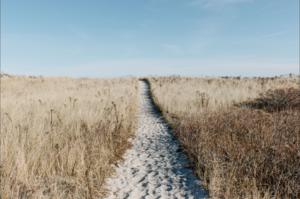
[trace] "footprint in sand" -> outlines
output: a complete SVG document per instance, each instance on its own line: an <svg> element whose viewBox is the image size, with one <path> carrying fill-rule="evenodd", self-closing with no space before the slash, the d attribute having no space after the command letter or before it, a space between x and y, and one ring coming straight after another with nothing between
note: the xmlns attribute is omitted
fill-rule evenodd
<svg viewBox="0 0 300 199"><path fill-rule="evenodd" d="M127 150L123 157L126 160L116 167L116 173L112 178L108 179L107 188L111 191L107 198L112 199L132 198L137 199L143 198L147 199L153 198L168 199L175 198L198 199L206 198L204 189L199 185L200 181L191 172L187 167L187 161L185 157L181 152L177 152L178 146L177 141L172 140L173 136L168 128L167 124L156 111L149 93L149 84L145 81L139 81L139 119L138 128L136 131L136 137L133 141L133 145L131 149Z"/></svg>

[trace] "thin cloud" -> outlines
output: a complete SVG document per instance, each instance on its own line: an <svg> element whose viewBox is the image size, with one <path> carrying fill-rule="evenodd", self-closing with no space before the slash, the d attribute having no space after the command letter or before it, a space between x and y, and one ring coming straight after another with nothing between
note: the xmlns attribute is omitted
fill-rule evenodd
<svg viewBox="0 0 300 199"><path fill-rule="evenodd" d="M269 15L269 17L272 16L282 13L293 9L284 9L286 10L279 11Z"/></svg>
<svg viewBox="0 0 300 199"><path fill-rule="evenodd" d="M284 0L285 1L280 1L275 3L262 8L263 9L260 9L252 13L253 14L255 14L269 8L282 3L286 1Z"/></svg>
<svg viewBox="0 0 300 199"><path fill-rule="evenodd" d="M123 38L129 39L134 37L134 33L136 33L136 31L134 30L120 30L122 31L118 31L119 36Z"/></svg>
<svg viewBox="0 0 300 199"><path fill-rule="evenodd" d="M197 5L203 7L201 8L212 9L219 8L228 5L232 5L242 3L246 3L253 2L253 0L197 0L193 2L192 5Z"/></svg>
<svg viewBox="0 0 300 199"><path fill-rule="evenodd" d="M53 71L51 67L49 67L49 71L56 72L60 75L79 76L93 76L112 77L130 75L143 76L152 74L153 75L172 75L176 74L192 76L199 76L202 74L210 76L236 76L240 75L245 76L269 76L273 73L282 74L289 73L292 71L296 71L298 67L298 63L288 63L276 60L258 60L252 59L246 60L234 59L236 60L218 59L213 60L209 59L159 59L153 58L151 59L129 59L109 60L97 61L80 65L67 67L63 67L58 71Z"/></svg>
<svg viewBox="0 0 300 199"><path fill-rule="evenodd" d="M87 39L90 38L90 35L88 34L84 31L83 31L80 29L72 25L68 25L68 26L71 31L72 32L76 35L83 39Z"/></svg>
<svg viewBox="0 0 300 199"><path fill-rule="evenodd" d="M168 53L180 56L184 55L184 53L181 47L177 45L164 44L164 45L161 46L168 52Z"/></svg>
<svg viewBox="0 0 300 199"><path fill-rule="evenodd" d="M248 40L248 41L252 41L261 39L273 36L285 34L293 31L294 29L290 30L284 31L283 32L279 32L267 35L262 36Z"/></svg>
<svg viewBox="0 0 300 199"><path fill-rule="evenodd" d="M200 76L201 74L211 76L262 76L269 76L294 72L298 72L299 68L298 60L282 60L266 59L262 60L256 59L243 59L239 58L229 59L217 57L214 59L161 59L157 58L141 59L124 59L102 60L84 63L70 64L60 63L55 67L60 69L58 70L53 70L53 65L49 63L40 68L40 64L33 65L33 63L22 63L22 67L18 64L7 64L2 68L5 72L14 74L37 75L56 76L63 75L74 77L116 77L130 75L140 76L153 75L171 75L178 74L188 76Z"/></svg>

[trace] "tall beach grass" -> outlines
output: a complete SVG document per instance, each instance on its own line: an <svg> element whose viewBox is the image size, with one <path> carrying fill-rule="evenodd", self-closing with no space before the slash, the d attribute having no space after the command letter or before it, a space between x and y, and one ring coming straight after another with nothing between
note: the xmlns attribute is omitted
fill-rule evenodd
<svg viewBox="0 0 300 199"><path fill-rule="evenodd" d="M106 192L103 188L104 181L113 171L111 165L122 158L122 154L131 144L126 140L133 135L133 131L136 119L136 105L138 85L135 77L112 78L108 79L100 78L39 77L32 76L30 77L10 75L10 78L1 78L1 198L91 198L104 196Z"/></svg>

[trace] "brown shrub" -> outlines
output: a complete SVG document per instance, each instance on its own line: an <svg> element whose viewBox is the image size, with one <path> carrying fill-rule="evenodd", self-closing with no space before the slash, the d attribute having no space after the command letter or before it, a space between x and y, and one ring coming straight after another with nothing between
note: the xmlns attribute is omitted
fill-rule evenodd
<svg viewBox="0 0 300 199"><path fill-rule="evenodd" d="M294 109L300 109L300 89L290 88L287 88L283 89L269 90L265 93L261 93L259 98L256 98L254 101L244 102L237 106L248 106L252 108L259 109L263 109L269 112L281 111L285 110Z"/></svg>
<svg viewBox="0 0 300 199"><path fill-rule="evenodd" d="M275 196L279 198L300 198L300 129L299 125L300 115L297 111L282 112L269 114L258 110L231 108L211 115L205 114L181 117L173 123L173 131L180 143L181 148L188 158L190 164L193 168L195 173L199 178L204 180L204 185L210 190L210 195L215 197L236 198L255 198Z"/></svg>

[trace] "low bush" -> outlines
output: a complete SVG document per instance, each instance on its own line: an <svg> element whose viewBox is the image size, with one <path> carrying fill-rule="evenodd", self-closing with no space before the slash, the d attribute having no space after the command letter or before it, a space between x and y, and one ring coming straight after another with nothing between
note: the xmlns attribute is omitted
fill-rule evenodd
<svg viewBox="0 0 300 199"><path fill-rule="evenodd" d="M277 198L300 198L300 126L299 128L300 115L298 112L294 111L275 113L266 113L257 110L232 108L232 109L223 110L212 115L205 114L181 117L173 124L173 131L179 141L181 149L187 156L190 164L199 178L204 180L204 184L209 191L211 196L217 197L234 198L267 198L273 196Z"/></svg>
<svg viewBox="0 0 300 199"><path fill-rule="evenodd" d="M283 89L269 90L265 93L261 93L259 97L252 101L244 102L240 104L237 105L239 106L246 106L257 109L263 109L269 112L283 111L286 110L295 109L300 110L300 89L290 88L287 88Z"/></svg>

